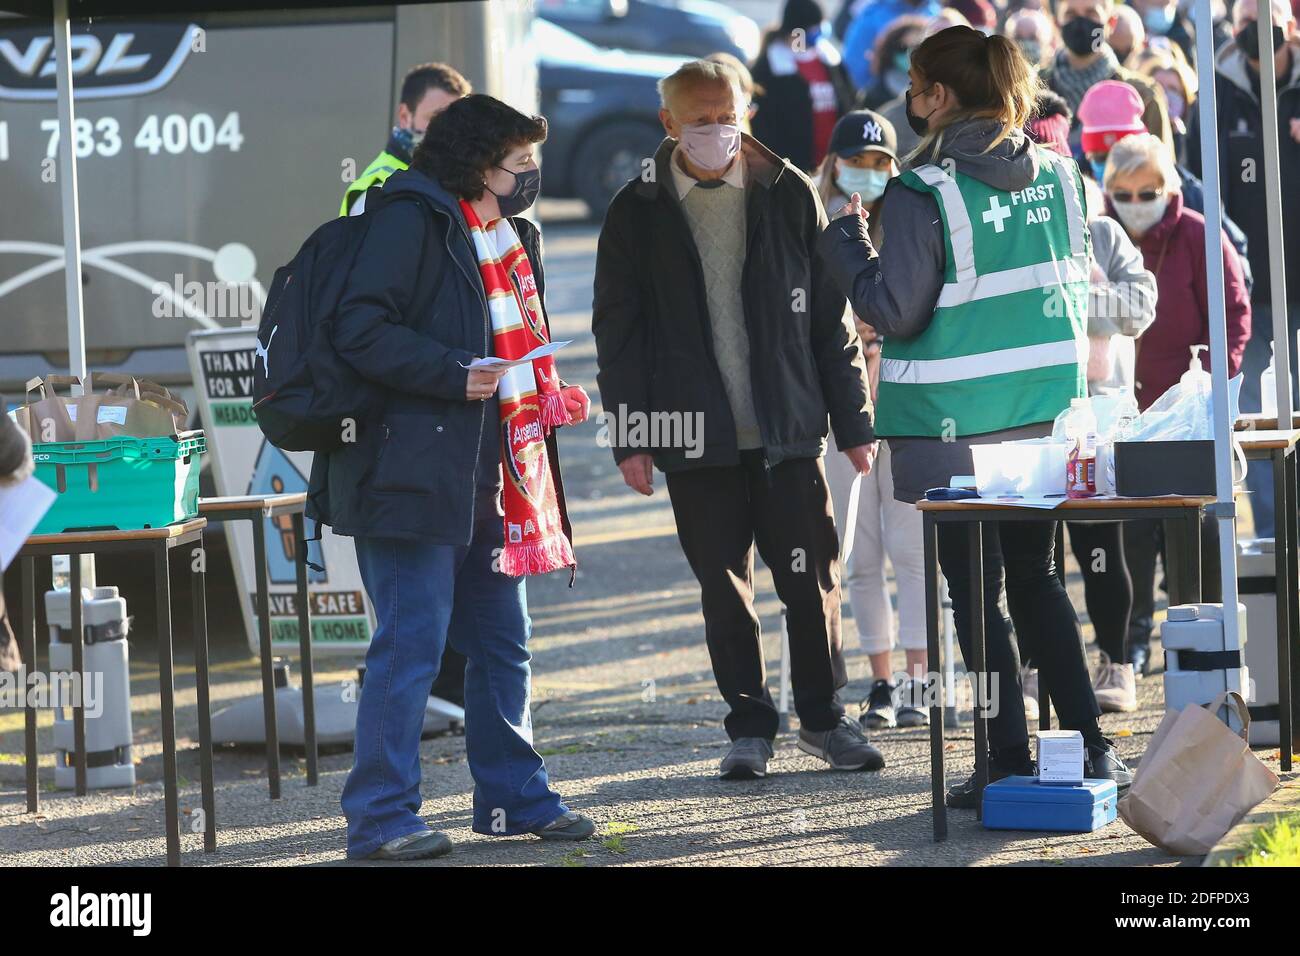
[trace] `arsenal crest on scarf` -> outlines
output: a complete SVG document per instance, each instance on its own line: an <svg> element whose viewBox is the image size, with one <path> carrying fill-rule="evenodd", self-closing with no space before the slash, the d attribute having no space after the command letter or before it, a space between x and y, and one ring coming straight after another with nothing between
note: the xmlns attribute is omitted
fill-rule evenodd
<svg viewBox="0 0 1300 956"><path fill-rule="evenodd" d="M568 421L553 357L548 356L512 368L499 380L498 397L504 486L505 544L500 563L503 572L513 576L545 573L576 564L571 543L565 535L545 441L552 429ZM537 285L527 255L508 219L502 218L485 228L468 202L460 201L473 240L488 304L493 333L493 355L514 361L549 340Z"/></svg>

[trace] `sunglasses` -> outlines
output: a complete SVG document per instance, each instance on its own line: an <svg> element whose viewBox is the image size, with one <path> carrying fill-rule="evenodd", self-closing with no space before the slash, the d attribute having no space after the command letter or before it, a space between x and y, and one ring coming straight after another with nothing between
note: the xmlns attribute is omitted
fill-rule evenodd
<svg viewBox="0 0 1300 956"><path fill-rule="evenodd" d="M1114 201L1124 203L1130 203L1136 200L1143 202L1154 202L1163 194L1163 190L1146 190L1135 194L1129 191L1115 191L1111 193L1111 197Z"/></svg>

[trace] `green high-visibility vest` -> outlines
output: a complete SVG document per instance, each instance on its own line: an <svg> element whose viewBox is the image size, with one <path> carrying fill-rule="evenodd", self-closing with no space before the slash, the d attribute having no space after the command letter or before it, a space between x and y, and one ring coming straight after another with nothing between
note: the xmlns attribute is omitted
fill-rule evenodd
<svg viewBox="0 0 1300 956"><path fill-rule="evenodd" d="M1052 420L1076 398L1086 395L1086 323L1090 265L1090 236L1085 223L1083 184L1073 161L1035 145L1040 172L1027 188L1009 191L997 189L957 170L952 173L937 165L922 165L900 175L906 187L933 195L941 212L946 258L944 281L931 323L922 334L910 339L887 337L883 345L877 403L876 433L882 436L956 438Z"/></svg>
<svg viewBox="0 0 1300 956"><path fill-rule="evenodd" d="M378 156L354 182L350 184L343 198L340 209L340 216L348 215L355 196L362 194L373 185L381 184L394 173L408 168L409 164L385 150Z"/></svg>

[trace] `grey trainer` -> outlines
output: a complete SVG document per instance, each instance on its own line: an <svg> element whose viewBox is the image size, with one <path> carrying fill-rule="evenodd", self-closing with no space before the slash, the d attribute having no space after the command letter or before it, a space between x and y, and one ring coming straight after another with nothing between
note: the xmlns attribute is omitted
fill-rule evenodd
<svg viewBox="0 0 1300 956"><path fill-rule="evenodd" d="M590 818L573 811L567 811L545 825L531 830L533 834L544 840L577 841L591 837L595 831L595 824Z"/></svg>
<svg viewBox="0 0 1300 956"><path fill-rule="evenodd" d="M886 765L880 751L869 743L858 723L848 716L843 716L837 726L830 731L816 732L801 728L798 737L798 747L805 752L827 761L834 770L880 770Z"/></svg>
<svg viewBox="0 0 1300 956"><path fill-rule="evenodd" d="M450 852L453 845L445 833L428 829L396 838L385 843L366 858L375 860L406 861L434 858Z"/></svg>
<svg viewBox="0 0 1300 956"><path fill-rule="evenodd" d="M755 779L766 777L767 764L773 755L773 748L770 741L759 737L743 737L735 740L720 764L720 778L730 780Z"/></svg>

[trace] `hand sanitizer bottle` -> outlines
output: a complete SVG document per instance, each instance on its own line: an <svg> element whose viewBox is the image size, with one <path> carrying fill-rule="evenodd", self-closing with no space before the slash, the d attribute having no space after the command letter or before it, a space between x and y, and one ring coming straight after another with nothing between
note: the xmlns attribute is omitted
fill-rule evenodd
<svg viewBox="0 0 1300 956"><path fill-rule="evenodd" d="M1268 417L1277 417L1275 358L1275 343L1271 343L1271 355L1269 363L1265 370L1261 373L1260 382L1261 413Z"/></svg>

